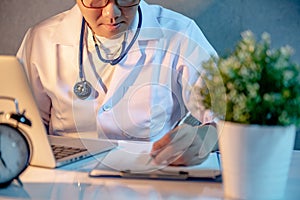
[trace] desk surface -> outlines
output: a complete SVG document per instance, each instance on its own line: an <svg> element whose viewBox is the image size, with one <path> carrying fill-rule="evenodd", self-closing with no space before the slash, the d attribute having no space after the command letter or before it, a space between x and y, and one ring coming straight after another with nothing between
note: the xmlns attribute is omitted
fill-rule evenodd
<svg viewBox="0 0 300 200"><path fill-rule="evenodd" d="M176 181L154 180L142 180L114 178L92 178L88 177L88 173L97 163L97 158L89 158L84 160L55 170L35 167L30 166L23 174L21 178L24 185L21 187L17 184L13 184L4 189L0 189L0 199L80 199L128 199L132 200L139 199L182 199L186 200L193 199L199 199L216 200L223 199L223 188L222 183L206 181ZM284 200L296 200L300 199L300 151L294 151Z"/></svg>

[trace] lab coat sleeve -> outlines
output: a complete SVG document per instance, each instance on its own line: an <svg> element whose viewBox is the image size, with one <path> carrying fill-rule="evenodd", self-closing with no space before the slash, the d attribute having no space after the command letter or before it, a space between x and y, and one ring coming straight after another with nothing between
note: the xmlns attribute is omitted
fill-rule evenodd
<svg viewBox="0 0 300 200"><path fill-rule="evenodd" d="M29 29L27 32L17 53L17 57L24 67L27 76L34 96L36 101L44 124L48 127L49 125L51 109L51 101L44 89L42 84L41 83L39 75L37 68L38 63L37 63L34 58L39 55L37 54L40 50L38 44L35 44L34 32L33 29Z"/></svg>
<svg viewBox="0 0 300 200"><path fill-rule="evenodd" d="M187 29L186 34L188 37L188 43L184 46L182 54L183 54L187 61L184 64L182 72L182 81L184 102L186 106L190 113L202 123L207 123L213 121L213 114L211 111L204 108L200 101L200 94L196 88L200 86L202 82L200 75L203 71L202 64L204 62L213 56L216 57L217 55L216 51L208 41L200 29L194 21L191 21Z"/></svg>

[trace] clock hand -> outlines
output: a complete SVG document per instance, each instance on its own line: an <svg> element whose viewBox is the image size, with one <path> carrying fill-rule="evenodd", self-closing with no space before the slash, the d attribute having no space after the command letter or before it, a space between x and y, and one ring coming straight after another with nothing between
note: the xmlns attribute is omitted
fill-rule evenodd
<svg viewBox="0 0 300 200"><path fill-rule="evenodd" d="M4 167L7 168L7 166L3 158L2 157L2 152L0 150L0 159Z"/></svg>
<svg viewBox="0 0 300 200"><path fill-rule="evenodd" d="M3 158L2 159L1 145L1 134L0 137L0 159L4 167L7 168L7 166Z"/></svg>

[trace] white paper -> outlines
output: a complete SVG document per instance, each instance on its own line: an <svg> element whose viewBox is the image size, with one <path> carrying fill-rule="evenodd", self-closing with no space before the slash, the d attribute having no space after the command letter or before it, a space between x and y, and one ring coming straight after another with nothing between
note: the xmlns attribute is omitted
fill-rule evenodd
<svg viewBox="0 0 300 200"><path fill-rule="evenodd" d="M158 165L153 161L150 154L152 143L144 142L133 142L121 141L118 148L116 148L110 152L103 159L99 165L94 170L94 173L98 173L95 171L100 170L103 174L103 170L122 171L129 171L132 173L152 173L158 170L161 172L188 172L190 177L206 177L208 172L208 176L213 176L217 173L220 173L220 168L217 155L216 153L211 153L207 160L201 164L192 166L184 167Z"/></svg>

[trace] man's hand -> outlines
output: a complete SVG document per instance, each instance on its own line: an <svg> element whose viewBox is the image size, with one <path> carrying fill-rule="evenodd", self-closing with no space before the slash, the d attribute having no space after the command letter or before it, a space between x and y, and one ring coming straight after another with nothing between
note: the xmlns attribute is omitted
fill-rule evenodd
<svg viewBox="0 0 300 200"><path fill-rule="evenodd" d="M157 164L168 165L182 165L186 166L199 164L206 160L210 152L217 149L217 142L218 138L217 135L217 131L215 127L210 125L198 126L192 126L185 124L177 127L169 132L162 138L153 144L151 154Z"/></svg>

